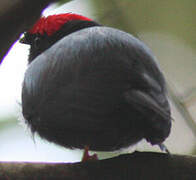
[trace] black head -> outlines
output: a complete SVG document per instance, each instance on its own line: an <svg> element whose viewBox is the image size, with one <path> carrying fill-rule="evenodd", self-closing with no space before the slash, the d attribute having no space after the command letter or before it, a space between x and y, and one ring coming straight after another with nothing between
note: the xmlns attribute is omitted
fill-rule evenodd
<svg viewBox="0 0 196 180"><path fill-rule="evenodd" d="M52 15L45 18L45 17L40 18L35 24L29 31L24 33L24 37L20 39L20 42L25 44L29 44L30 46L30 52L28 60L30 64L37 56L50 47L56 42L65 36L66 36L76 31L86 28L96 26L100 26L99 24L92 20L83 16L78 15L69 13L65 13L67 14Z"/></svg>

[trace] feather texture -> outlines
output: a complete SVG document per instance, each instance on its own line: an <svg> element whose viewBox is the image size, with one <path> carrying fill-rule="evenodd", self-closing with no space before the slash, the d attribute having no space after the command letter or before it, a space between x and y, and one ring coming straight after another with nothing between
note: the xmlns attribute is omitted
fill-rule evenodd
<svg viewBox="0 0 196 180"><path fill-rule="evenodd" d="M26 72L23 87L22 100L23 114L26 120L33 132L38 132L40 136L48 140L67 147L73 148L82 148L87 145L91 150L110 151L130 146L143 138L145 138L154 145L162 142L168 137L171 125L170 110L166 94L165 82L162 74L151 51L140 41L129 34L112 28L104 27L91 27L70 34L61 39L31 62Z"/></svg>

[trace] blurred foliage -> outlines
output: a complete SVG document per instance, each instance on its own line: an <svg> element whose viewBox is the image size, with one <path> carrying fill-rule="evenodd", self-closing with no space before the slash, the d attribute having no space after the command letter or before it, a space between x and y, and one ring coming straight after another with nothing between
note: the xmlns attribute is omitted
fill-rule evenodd
<svg viewBox="0 0 196 180"><path fill-rule="evenodd" d="M93 7L97 13L98 12L99 12L98 17L97 16L98 21L105 25L114 27L120 29L121 29L135 35L136 37L136 33L133 27L132 21L129 21L129 17L128 19L125 12L126 8L122 7L120 1L116 0L104 1L106 0L92 0Z"/></svg>
<svg viewBox="0 0 196 180"><path fill-rule="evenodd" d="M129 32L131 28L132 34L135 34L135 32L149 31L153 32L154 31L161 31L171 33L184 41L189 44L194 48L196 48L196 42L195 44L196 37L195 33L196 29L196 23L195 19L196 15L196 0L190 0L188 1L184 0L178 1L180 0L147 0L149 1L143 0L109 0L111 1L103 0L91 0L96 12L101 12L103 15L103 17L99 16L98 19L104 24L122 29Z"/></svg>
<svg viewBox="0 0 196 180"><path fill-rule="evenodd" d="M56 3L59 5L61 5L71 1L72 0L60 0Z"/></svg>

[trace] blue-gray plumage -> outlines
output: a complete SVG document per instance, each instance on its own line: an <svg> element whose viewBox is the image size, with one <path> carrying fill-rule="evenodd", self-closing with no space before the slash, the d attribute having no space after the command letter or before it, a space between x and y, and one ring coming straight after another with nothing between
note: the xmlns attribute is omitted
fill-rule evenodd
<svg viewBox="0 0 196 180"><path fill-rule="evenodd" d="M169 136L171 125L170 108L168 103L166 87L164 78L151 51L142 42L131 35L122 31L112 28L95 25L91 27L83 28L68 34L52 45L37 54L32 51L29 58L30 63L24 78L22 94L22 109L24 117L32 132L36 132L43 138L69 148L83 148L87 145L90 150L105 151L111 151L132 145L144 138L152 144L160 144Z"/></svg>

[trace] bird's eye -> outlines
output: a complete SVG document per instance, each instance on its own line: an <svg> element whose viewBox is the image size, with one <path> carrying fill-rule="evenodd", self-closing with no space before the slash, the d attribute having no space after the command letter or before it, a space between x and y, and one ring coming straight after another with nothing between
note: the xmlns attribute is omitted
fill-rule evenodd
<svg viewBox="0 0 196 180"><path fill-rule="evenodd" d="M34 45L37 49L38 48L41 42L41 39L38 37L37 36L34 40Z"/></svg>

